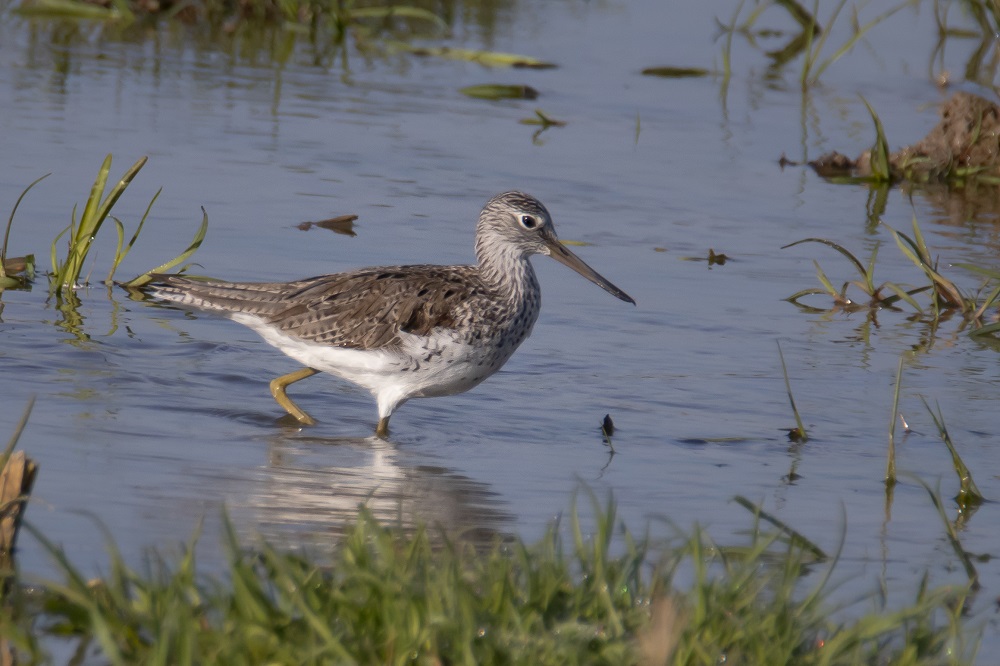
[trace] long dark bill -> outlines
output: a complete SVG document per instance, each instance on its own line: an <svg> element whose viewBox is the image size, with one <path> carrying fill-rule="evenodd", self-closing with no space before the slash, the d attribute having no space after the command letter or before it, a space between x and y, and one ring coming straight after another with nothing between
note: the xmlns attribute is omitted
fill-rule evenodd
<svg viewBox="0 0 1000 666"><path fill-rule="evenodd" d="M620 300L635 304L635 300L627 294L598 273L577 256L560 243L556 238L546 239L546 245L550 251L549 256L580 274Z"/></svg>

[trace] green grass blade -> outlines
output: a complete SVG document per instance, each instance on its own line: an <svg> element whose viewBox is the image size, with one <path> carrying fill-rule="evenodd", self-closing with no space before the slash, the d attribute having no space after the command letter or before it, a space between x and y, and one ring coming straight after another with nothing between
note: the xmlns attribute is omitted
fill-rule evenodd
<svg viewBox="0 0 1000 666"><path fill-rule="evenodd" d="M912 296L912 294L921 292L931 288L927 286L908 291L892 282L887 282L879 287L879 290L886 288L894 292L896 296L882 299L883 305L893 305L897 300L902 300L915 309L918 313L923 314L923 309L917 301Z"/></svg>
<svg viewBox="0 0 1000 666"><path fill-rule="evenodd" d="M802 534L759 506L751 502L744 496L738 495L732 498L736 503L741 505L756 516L775 526L791 540L798 545L809 551L819 560L826 560L828 557L824 550Z"/></svg>
<svg viewBox="0 0 1000 666"><path fill-rule="evenodd" d="M993 280L1000 280L1000 270L987 268L969 263L956 263L951 265L973 272Z"/></svg>
<svg viewBox="0 0 1000 666"><path fill-rule="evenodd" d="M898 246L904 255L908 258L930 278L938 295L950 306L965 312L969 309L970 303L963 297L955 284L943 276L931 265L926 246L922 244L922 235L920 244L905 234L895 230L883 222L882 224L891 232Z"/></svg>
<svg viewBox="0 0 1000 666"><path fill-rule="evenodd" d="M808 440L808 436L796 406L791 388L786 365L780 345L779 341L778 344L779 357L781 362L784 378L787 393L790 403L798 428L799 441L804 442Z"/></svg>
<svg viewBox="0 0 1000 666"><path fill-rule="evenodd" d="M117 235L117 241L115 253L111 271L106 282L111 282L111 276L123 256L123 251L125 231L123 223L116 217L112 216L112 221L114 222Z"/></svg>
<svg viewBox="0 0 1000 666"><path fill-rule="evenodd" d="M835 289L818 262L814 260L814 264L816 269L817 277L828 294L832 296L836 300L842 295Z"/></svg>
<svg viewBox="0 0 1000 666"><path fill-rule="evenodd" d="M902 371L903 367L903 357L901 356L898 363L896 379L893 394L893 402L890 417L888 446L887 463L885 478L885 482L887 486L892 486L896 484L896 460L895 437L895 429L897 420Z"/></svg>
<svg viewBox="0 0 1000 666"><path fill-rule="evenodd" d="M973 319L979 322L987 310L1000 300L1000 286L997 286L986 298L975 311Z"/></svg>
<svg viewBox="0 0 1000 666"><path fill-rule="evenodd" d="M977 571L970 555L964 548L961 543L954 525L947 517L939 493L933 489L921 479L917 478L917 482L927 491L944 525L949 542L961 562L973 589L977 589L980 587Z"/></svg>
<svg viewBox="0 0 1000 666"><path fill-rule="evenodd" d="M902 9L914 3L913 0L905 0L898 5L888 10L857 29L850 39L828 58L819 65L810 79L810 83L815 83L827 68L838 60L845 54L862 38L874 27ZM830 23L831 24L836 18L836 13ZM838 6L837 13L841 10Z"/></svg>
<svg viewBox="0 0 1000 666"><path fill-rule="evenodd" d="M76 228L71 239L71 251L82 244L87 238L92 236L97 231L97 214L104 191L112 162L112 155L108 154L104 160L94 183L80 219L80 223Z"/></svg>
<svg viewBox="0 0 1000 666"><path fill-rule="evenodd" d="M97 224L99 225L108 215L111 209L121 196L134 178L147 162L149 157L143 156L131 166L103 201L97 213ZM108 166L110 166L110 154L109 156Z"/></svg>
<svg viewBox="0 0 1000 666"><path fill-rule="evenodd" d="M951 439L946 427L939 407L936 415L926 401L922 398L924 404L931 416L942 440L945 444L952 458L953 467L959 479L960 487L959 493L956 499L960 507L964 511L981 504L984 499L975 482L968 467L964 462Z"/></svg>
<svg viewBox="0 0 1000 666"><path fill-rule="evenodd" d="M9 237L10 232L16 212L23 199L32 188L42 180L52 174L45 174L34 181L24 189L16 201L11 211L6 228L2 245L0 248L0 277L6 277L4 266L7 256Z"/></svg>
<svg viewBox="0 0 1000 666"><path fill-rule="evenodd" d="M29 400L23 412L21 417L12 434L5 449L0 457L0 471L5 467L17 444L21 435L26 427L36 399L33 395Z"/></svg>
<svg viewBox="0 0 1000 666"><path fill-rule="evenodd" d="M979 336L990 335L994 333L1000 332L1000 321L995 323L989 324L975 329L970 332L970 336Z"/></svg>
<svg viewBox="0 0 1000 666"><path fill-rule="evenodd" d="M153 274L164 273L169 271L188 259L201 245L207 233L208 221L207 212L202 207L203 219L195 236L191 243L186 250L172 260L164 263L124 284L124 286L133 288L141 286L151 281Z"/></svg>
<svg viewBox="0 0 1000 666"><path fill-rule="evenodd" d="M109 284L113 283L113 277L119 265L126 257L134 246L155 202L161 193L163 188L160 188L152 198L138 224L134 233L126 246L122 249L123 233L123 228L119 228L119 240L115 258L107 278L104 284Z"/></svg>
<svg viewBox="0 0 1000 666"><path fill-rule="evenodd" d="M868 110L875 126L876 134L875 142L871 149L870 158L870 166L872 174L872 178L877 181L886 182L891 180L888 143L885 134L883 126L880 119L873 108L864 97L860 97Z"/></svg>
<svg viewBox="0 0 1000 666"><path fill-rule="evenodd" d="M873 248L864 276L866 287L867 285L866 293L871 294L878 293L874 283L874 275L876 259L880 245L877 241Z"/></svg>
<svg viewBox="0 0 1000 666"><path fill-rule="evenodd" d="M146 157L141 158L129 168L107 195L103 197L111 165L112 157L109 153L102 164L78 224L73 220L70 227L71 231L70 246L66 260L61 264L54 263L54 269L50 290L56 293L61 293L63 289L71 288L77 283L91 246L103 223L109 215L112 208L147 161Z"/></svg>
<svg viewBox="0 0 1000 666"><path fill-rule="evenodd" d="M76 206L74 206L71 216L71 223L55 236L50 247L50 255L53 275L58 275L59 271L59 265L57 257L57 249L58 241L69 232L72 236L72 230L75 222Z"/></svg>
<svg viewBox="0 0 1000 666"><path fill-rule="evenodd" d="M859 274L863 277L866 275L866 268L855 255L841 245L829 240L820 238L812 237L800 240L781 247L781 249L789 248L801 244L809 242L824 244L834 249L843 255L852 263Z"/></svg>

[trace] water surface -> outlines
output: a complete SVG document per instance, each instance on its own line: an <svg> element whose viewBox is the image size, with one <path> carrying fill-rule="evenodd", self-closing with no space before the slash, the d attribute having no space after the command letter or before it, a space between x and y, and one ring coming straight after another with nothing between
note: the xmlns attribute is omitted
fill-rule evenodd
<svg viewBox="0 0 1000 666"><path fill-rule="evenodd" d="M832 238L865 259L878 244L880 279L921 281L885 230L868 224L866 188L828 184L805 169L777 165L781 153L800 160L834 149L856 155L873 136L861 94L881 113L894 148L918 140L936 121L934 105L946 96L931 80L937 68L961 72L975 44L956 41L934 62L935 29L929 6L905 10L875 30L803 95L798 82L800 60L774 71L760 47L735 37L732 78L657 79L639 74L644 67L667 64L721 69L723 46L714 17L727 22L735 4L642 2L523 2L498 13L488 27L464 16L444 44L525 53L560 64L554 71L493 70L474 64L393 53L321 57L302 43L284 61L224 44L201 45L169 25L140 35L5 17L0 24L0 202L9 208L31 180L52 172L25 200L13 226L11 253L35 252L44 267L50 241L84 200L105 153L114 153L113 177L143 154L151 159L115 210L132 227L155 191L164 189L122 277L146 270L183 249L206 208L211 224L196 271L230 280L285 280L376 264L471 262L474 219L490 195L508 189L529 190L548 205L562 238L587 243L574 251L638 301L633 309L544 257L535 258L545 300L534 334L501 372L467 395L410 402L394 415L389 443L369 438L377 415L370 395L325 376L295 384L290 393L321 422L308 430L287 427L266 386L296 366L248 330L217 317L130 299L99 286L79 291L80 307L62 312L47 296L43 277L32 290L3 293L0 364L8 384L0 409L0 431L12 429L30 395L38 400L21 444L42 466L28 518L84 565L103 562L103 539L90 515L106 523L127 556L183 542L204 517L207 566L213 566L219 511L226 505L245 534L262 533L295 544L331 540L364 500L383 517L535 539L583 483L601 496L612 491L633 530L658 515L684 526L699 521L720 541L749 526L749 516L730 497L747 495L833 552L843 535L844 598L876 589L882 577L892 600L910 601L925 569L936 584L962 581L942 526L917 476L951 497L958 488L951 462L919 397L937 406L986 497L997 498L997 347L970 339L953 319L934 329L902 312L804 313L782 299L815 282L815 258L836 283L855 278L844 259L821 245L779 248L809 235ZM996 216L893 190L883 220L904 230L915 214L943 261L996 265ZM901 410L914 430L900 444L901 483L886 511L883 476L896 366L904 358ZM963 526L962 542L973 553L997 552L996 509L988 503ZM484 83L527 83L542 92L536 101L487 102L462 97L460 87ZM990 622L984 654L997 642L990 602L1000 590L995 564L982 562L979 621ZM811 441L794 447L785 435L793 423L778 355L779 342ZM354 238L297 224L348 213L359 215ZM37 544L26 538L20 562L29 573L51 571ZM537 108L568 124L539 134L519 122ZM711 249L733 257L724 267L683 260ZM612 458L598 428L606 413L617 425ZM98 249L93 276L102 279L113 248ZM763 22L789 32L791 22L772 8ZM834 26L831 46L848 39L844 20ZM978 280L954 271L966 289Z"/></svg>

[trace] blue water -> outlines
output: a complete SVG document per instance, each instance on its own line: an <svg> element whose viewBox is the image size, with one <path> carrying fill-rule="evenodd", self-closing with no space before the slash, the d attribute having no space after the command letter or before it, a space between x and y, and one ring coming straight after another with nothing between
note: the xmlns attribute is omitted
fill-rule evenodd
<svg viewBox="0 0 1000 666"><path fill-rule="evenodd" d="M573 250L639 302L629 307L546 258L535 258L545 300L534 334L499 374L462 396L410 402L394 415L390 443L369 439L377 415L370 395L331 378L315 377L292 387L293 397L321 423L303 431L283 425L266 384L296 366L245 328L215 317L128 299L99 285L81 290L75 325L48 300L44 277L30 290L2 294L0 433L11 431L31 395L38 400L21 444L42 466L28 518L86 567L104 562L104 542L92 516L106 524L127 557L183 543L204 517L205 563L214 566L220 510L226 505L244 534L262 533L292 544L330 541L362 500L384 517L537 538L581 486L615 494L623 518L638 532L652 516L705 525L719 542L747 527L751 518L730 497L746 495L833 552L846 514L842 593L847 599L875 589L884 576L892 600L909 601L925 569L936 585L963 580L939 519L917 477L939 487L951 517L958 480L920 397L937 406L985 496L997 498L997 349L968 338L956 318L932 330L910 312L804 313L782 299L816 282L814 258L836 284L856 277L843 257L820 245L780 247L810 235L834 239L865 259L879 243L878 279L917 283L921 280L884 229L867 226L865 187L830 185L801 167L778 167L780 154L799 161L833 149L856 156L874 136L861 94L879 111L894 148L917 140L936 123L935 104L947 96L931 79L944 67L957 79L976 43L954 39L940 61L931 59L936 30L928 7L905 10L878 26L803 95L799 59L774 74L764 53L789 38L733 39L733 75L674 80L641 76L644 66L676 65L722 70L724 42L713 19L728 21L736 3L526 2L500 14L492 30L459 21L445 44L525 53L560 64L553 71L505 70L398 53L358 53L317 63L303 43L283 63L224 44L198 46L178 28L163 27L140 37L86 24L75 29L4 13L0 28L0 208L7 212L28 182L52 172L22 203L11 234L11 254L34 252L45 269L51 241L83 203L105 154L114 153L113 179L143 154L150 160L114 211L131 230L161 186L150 221L118 277L140 273L185 248L206 208L211 224L194 271L227 279L284 280L375 264L471 262L474 219L491 194L517 187L546 202L562 238L589 244ZM915 215L943 263L970 261L996 267L996 209L975 214L893 190L883 220L905 231ZM902 481L887 516L882 482L897 362L905 359L900 408L913 430L898 446ZM971 553L997 553L996 507L987 503L964 525L960 538ZM459 88L480 83L524 83L542 92L538 100L490 102L463 97ZM785 432L794 425L778 355L779 341L810 442L791 447ZM996 565L982 562L979 621L994 621L988 606L1000 591ZM359 215L355 238L297 224L348 213ZM19 560L28 572L52 572L38 545L26 537ZM543 132L517 122L537 107L568 125ZM113 252L113 233L98 243L92 276L102 280ZM613 458L598 429L605 413L616 421ZM711 249L733 258L722 267L686 259ZM834 25L826 55L850 36L846 16ZM793 30L779 8L761 17L765 27ZM978 279L955 268L950 274L971 291ZM892 4L875 1L862 12L869 19ZM983 653L998 642L991 623Z"/></svg>

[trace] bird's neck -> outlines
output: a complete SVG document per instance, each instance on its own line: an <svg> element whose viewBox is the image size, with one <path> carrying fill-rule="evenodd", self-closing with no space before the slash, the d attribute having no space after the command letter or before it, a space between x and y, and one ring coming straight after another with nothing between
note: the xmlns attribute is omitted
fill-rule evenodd
<svg viewBox="0 0 1000 666"><path fill-rule="evenodd" d="M534 270L526 255L517 248L505 243L491 243L478 240L476 247L480 276L487 285L501 294L513 300L522 300L527 293L538 293L538 283Z"/></svg>

